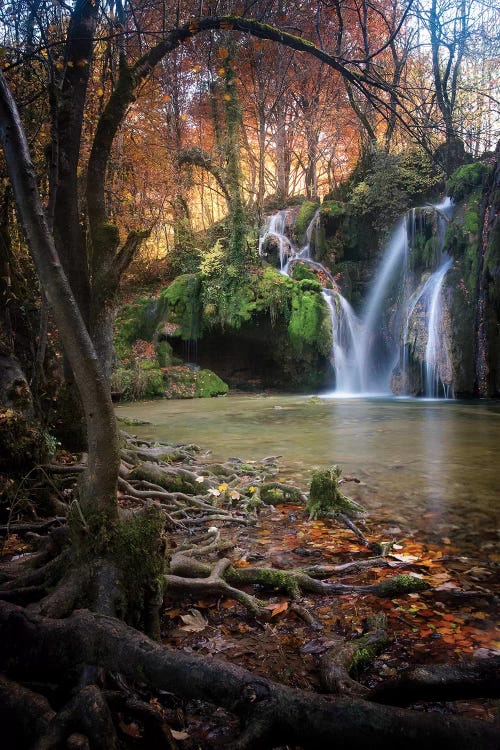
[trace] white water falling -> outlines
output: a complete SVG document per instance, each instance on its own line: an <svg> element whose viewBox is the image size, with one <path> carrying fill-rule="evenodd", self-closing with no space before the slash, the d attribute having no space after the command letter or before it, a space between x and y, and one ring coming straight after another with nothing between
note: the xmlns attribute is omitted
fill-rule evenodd
<svg viewBox="0 0 500 750"><path fill-rule="evenodd" d="M389 243L376 277L367 299L362 316L362 331L359 346L362 353L360 364L360 392L385 393L389 392L389 380L396 352L386 351L381 351L381 333L383 322L384 304L387 300L389 291L395 280L397 274L400 274L407 257L408 247L408 229L406 219L403 219L396 229Z"/></svg>
<svg viewBox="0 0 500 750"><path fill-rule="evenodd" d="M292 242L290 238L285 235L289 210L285 209L277 212L270 217L264 231L259 238L259 255L263 255L264 244L270 237L274 239L278 246L280 265L280 271L286 273L289 259L297 254Z"/></svg>
<svg viewBox="0 0 500 750"><path fill-rule="evenodd" d="M439 369L447 354L441 333L441 320L442 316L441 291L445 276L453 260L442 255L440 267L429 278L419 294L411 288L411 276L408 271L408 257L413 247L417 231L418 209L411 209L398 225L387 246L362 312L359 317L339 291L329 271L310 257L311 240L314 232L319 230L319 210L308 226L305 245L297 250L286 234L288 211L284 210L273 215L259 241L259 253L263 256L265 240L271 236L278 245L281 272L289 275L294 263L302 261L325 274L332 284L333 290L323 290L323 297L330 310L333 342L331 359L336 375L336 386L332 395L382 395L390 393L391 373L397 362L400 349L402 344L402 383L406 394L409 365L408 337L411 318L418 306L424 309L427 335L425 358L425 392L428 397L437 397L441 388L446 398L449 394L448 380ZM453 202L447 198L432 208L436 211L439 246L443 246L446 227L453 209ZM393 305L391 323L393 330L402 325L402 341L388 329L389 305Z"/></svg>
<svg viewBox="0 0 500 750"><path fill-rule="evenodd" d="M359 345L361 329L361 323L348 301L339 293L332 290L324 290L322 294L328 306L331 315L333 344L331 362L336 374L336 384L335 393L349 395L361 389L360 377L362 352Z"/></svg>
<svg viewBox="0 0 500 750"><path fill-rule="evenodd" d="M446 365L447 354L440 328L440 323L442 315L442 287L445 276L452 264L451 257L430 277L435 280L429 292L430 297L428 327L428 336L425 354L425 397L434 398L439 397L439 389L444 379L440 367L444 356ZM447 397L446 386L444 386L444 396Z"/></svg>
<svg viewBox="0 0 500 750"><path fill-rule="evenodd" d="M360 322L348 301L342 296L330 272L321 264L311 259L310 250L313 233L319 230L319 209L306 229L305 245L297 251L289 238L285 236L287 211L280 211L271 217L259 240L259 254L263 256L266 239L271 237L278 243L281 272L289 275L295 262L304 262L313 269L321 272L330 282L333 288L324 290L322 294L330 312L333 342L331 359L336 375L336 392L348 394L358 391L362 387L359 379L361 356L359 344L361 333Z"/></svg>

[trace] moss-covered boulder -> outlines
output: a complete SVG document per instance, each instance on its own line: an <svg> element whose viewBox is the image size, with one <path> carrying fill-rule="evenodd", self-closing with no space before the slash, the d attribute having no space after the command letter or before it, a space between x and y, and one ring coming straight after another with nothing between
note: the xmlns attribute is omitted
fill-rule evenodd
<svg viewBox="0 0 500 750"><path fill-rule="evenodd" d="M162 324L168 323L172 328L169 335L177 337L185 341L191 341L199 339L201 328L201 276L197 274L183 274L175 279L170 285L161 291L158 302L158 311Z"/></svg>
<svg viewBox="0 0 500 750"><path fill-rule="evenodd" d="M296 218L293 230L294 236L298 245L300 246L304 244L306 239L306 233L309 226L320 206L319 203L311 201L304 201L300 207Z"/></svg>
<svg viewBox="0 0 500 750"><path fill-rule="evenodd" d="M313 347L320 355L327 356L331 349L332 332L329 312L325 302L321 295L321 286L318 282L305 279L297 284L293 289L291 314L288 329L289 341L295 353L300 354L308 347Z"/></svg>
<svg viewBox="0 0 500 750"><path fill-rule="evenodd" d="M477 161L470 164L466 164L459 167L450 177L447 184L447 194L457 202L461 201L479 188L483 188L487 183L490 176L493 170L493 165L489 162Z"/></svg>
<svg viewBox="0 0 500 750"><path fill-rule="evenodd" d="M230 387L217 375L213 372L207 369L198 370L185 366L175 366L163 368L164 392L164 397L169 398L183 399L190 398L208 398L226 394Z"/></svg>
<svg viewBox="0 0 500 750"><path fill-rule="evenodd" d="M204 369L196 372L195 389L195 397L202 398L207 398L226 394L229 390L229 387L220 377L210 370Z"/></svg>

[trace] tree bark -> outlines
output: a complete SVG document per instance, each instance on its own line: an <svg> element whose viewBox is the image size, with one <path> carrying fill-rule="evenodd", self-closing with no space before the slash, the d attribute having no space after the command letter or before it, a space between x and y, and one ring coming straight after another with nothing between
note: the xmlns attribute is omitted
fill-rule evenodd
<svg viewBox="0 0 500 750"><path fill-rule="evenodd" d="M81 490L82 511L93 518L94 527L102 529L117 518L116 487L120 460L116 423L109 390L87 330L64 272L42 207L35 171L17 108L4 77L0 74L0 137L19 214L38 275L59 330L64 348L76 378L84 409L87 428L89 457L84 486Z"/></svg>
<svg viewBox="0 0 500 750"><path fill-rule="evenodd" d="M83 609L64 620L47 620L29 613L14 605L2 602L0 606L0 666L8 666L17 677L60 679L79 672L87 664L122 674L133 682L138 679L157 689L173 691L180 697L203 700L223 707L243 718L245 729L242 736L230 745L233 750L270 748L288 743L318 750L338 744L343 747L365 747L368 737L371 750L386 750L391 743L397 748L404 737L405 750L419 750L423 747L438 747L442 750L469 750L472 746L485 750L497 750L498 730L486 722L371 704L361 699L325 698L316 694L289 688L254 675L243 669L211 657L205 658L165 648L113 618L95 615Z"/></svg>

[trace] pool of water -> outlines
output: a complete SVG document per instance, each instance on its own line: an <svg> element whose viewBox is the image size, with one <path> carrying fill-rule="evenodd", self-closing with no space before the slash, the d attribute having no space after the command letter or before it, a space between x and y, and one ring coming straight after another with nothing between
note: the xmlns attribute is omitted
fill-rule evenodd
<svg viewBox="0 0 500 750"><path fill-rule="evenodd" d="M497 526L498 515L500 456L500 403L391 399L372 399L312 398L301 396L251 396L232 395L223 398L198 400L137 402L116 407L118 416L137 417L154 423L127 429L148 439L179 443L194 442L211 451L215 460L236 456L246 460L280 455L281 475L305 487L314 468L339 463L347 474L356 475L362 483L348 485L350 495L364 503L370 513L412 528L454 536L461 549L474 547L486 532L488 537Z"/></svg>

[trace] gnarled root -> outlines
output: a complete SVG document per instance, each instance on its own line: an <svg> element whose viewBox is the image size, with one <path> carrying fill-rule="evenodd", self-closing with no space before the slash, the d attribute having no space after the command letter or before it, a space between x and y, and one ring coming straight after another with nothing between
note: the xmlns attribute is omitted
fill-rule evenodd
<svg viewBox="0 0 500 750"><path fill-rule="evenodd" d="M320 664L320 677L323 688L328 692L336 694L345 694L361 696L365 696L369 693L368 689L353 678L373 661L376 655L382 651L390 640L382 627L368 632L359 638L348 642L342 642L328 651L322 658Z"/></svg>
<svg viewBox="0 0 500 750"><path fill-rule="evenodd" d="M459 700L465 698L500 698L500 656L490 656L486 658L478 658L467 660L454 664L424 665L408 669L397 679L381 685L369 695L370 700L393 705L408 705L417 700Z"/></svg>
<svg viewBox="0 0 500 750"><path fill-rule="evenodd" d="M6 602L0 602L0 664L4 669L7 663L19 677L59 679L89 663L107 670L121 673L132 682L138 677L153 688L172 690L180 697L206 700L239 715L246 727L240 739L231 741L231 748L271 747L289 742L307 748L321 748L338 744L361 748L369 737L371 750L385 750L389 742L398 747L403 736L406 750L420 750L424 746L438 747L442 750L468 750L472 746L492 750L497 747L498 735L495 727L483 722L372 704L356 698L325 699L316 694L285 687L218 660L165 649L117 620L81 611L64 620L55 621L41 618ZM23 643L23 648L12 651L12 643Z"/></svg>

